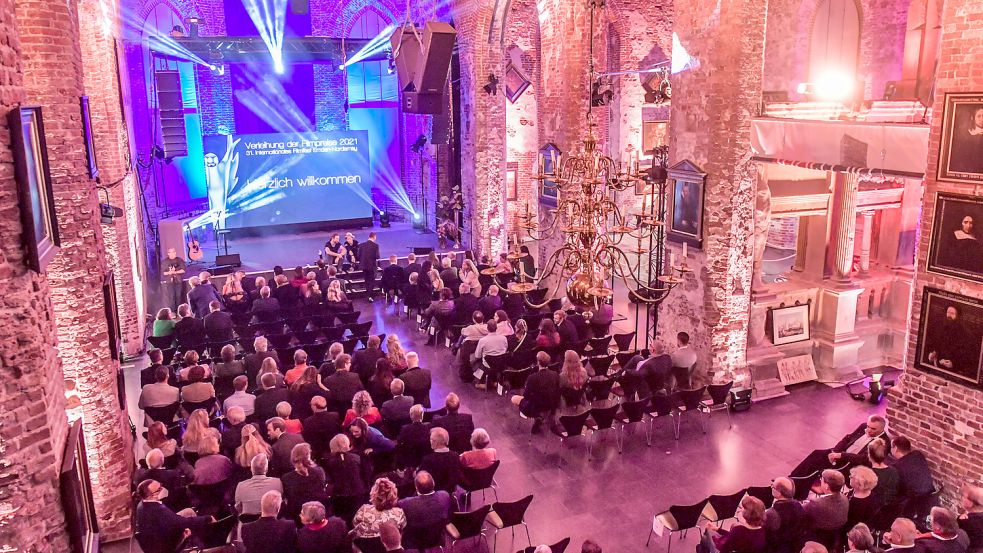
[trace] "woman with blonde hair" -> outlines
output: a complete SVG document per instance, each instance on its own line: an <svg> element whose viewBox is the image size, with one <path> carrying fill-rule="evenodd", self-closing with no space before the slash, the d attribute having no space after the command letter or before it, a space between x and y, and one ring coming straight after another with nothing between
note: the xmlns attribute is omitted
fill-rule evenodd
<svg viewBox="0 0 983 553"><path fill-rule="evenodd" d="M401 344L399 336L393 333L388 335L386 344L387 356L391 364L394 374L407 369L406 353Z"/></svg>
<svg viewBox="0 0 983 553"><path fill-rule="evenodd" d="M572 350L567 350L564 355L564 359L559 378L561 396L567 405L578 405L584 403L584 392L587 381L590 375L584 367L579 354Z"/></svg>
<svg viewBox="0 0 983 553"><path fill-rule="evenodd" d="M433 290L437 292L444 288L444 284L437 269L432 268L428 273Z"/></svg>
<svg viewBox="0 0 983 553"><path fill-rule="evenodd" d="M465 259L462 264L461 268L459 272L459 277L462 283L468 285L472 294L476 297L481 297L481 284L479 280L479 273L474 263L471 259Z"/></svg>
<svg viewBox="0 0 983 553"><path fill-rule="evenodd" d="M272 447L265 441L257 428L254 424L247 424L242 427L241 434L241 445L235 449L234 456L235 463L239 466L244 468L248 468L254 456L261 453L266 454L268 457L272 455Z"/></svg>
<svg viewBox="0 0 983 553"><path fill-rule="evenodd" d="M850 484L851 490L846 528L852 528L859 523L870 524L882 504L878 495L872 493L878 482L877 474L870 468L862 465L854 467L850 470Z"/></svg>
<svg viewBox="0 0 983 553"><path fill-rule="evenodd" d="M208 433L209 425L209 420L208 413L203 409L195 409L188 418L185 430L182 436L182 447L186 453L197 453L200 446Z"/></svg>
<svg viewBox="0 0 983 553"><path fill-rule="evenodd" d="M347 426L358 418L362 418L369 426L381 421L381 415L377 407L375 407L369 391L361 390L354 395L352 401L352 408L348 409L342 426Z"/></svg>
<svg viewBox="0 0 983 553"><path fill-rule="evenodd" d="M346 295L342 289L341 285L341 281L336 279L329 284L325 297L325 304L329 310L338 311L347 311L350 304L349 303Z"/></svg>
<svg viewBox="0 0 983 553"><path fill-rule="evenodd" d="M242 271L237 271L225 279L221 294L229 305L244 305L245 301L245 292L241 282L242 277L246 274Z"/></svg>
<svg viewBox="0 0 983 553"><path fill-rule="evenodd" d="M277 361L275 357L265 357L262 362L260 369L256 377L256 386L261 387L262 385L262 377L266 374L273 374L276 381L276 387L280 387L284 385L284 375L278 370Z"/></svg>
<svg viewBox="0 0 983 553"><path fill-rule="evenodd" d="M406 518L402 509L396 506L398 497L396 485L387 478L380 478L373 485L370 494L370 503L362 506L356 513L354 519L354 530L356 538L376 538L380 536L379 525L385 522L393 523L401 532L406 526Z"/></svg>

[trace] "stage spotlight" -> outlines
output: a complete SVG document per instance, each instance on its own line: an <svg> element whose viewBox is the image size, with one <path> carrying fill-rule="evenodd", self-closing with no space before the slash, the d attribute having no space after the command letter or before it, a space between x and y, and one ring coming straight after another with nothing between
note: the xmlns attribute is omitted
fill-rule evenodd
<svg viewBox="0 0 983 553"><path fill-rule="evenodd" d="M380 211L379 215L380 227L383 228L390 228L390 217L387 211Z"/></svg>
<svg viewBox="0 0 983 553"><path fill-rule="evenodd" d="M484 92L489 95L493 95L497 94L498 89L498 85L499 79L493 74L488 75L488 82L483 87Z"/></svg>
<svg viewBox="0 0 983 553"><path fill-rule="evenodd" d="M273 69L276 74L284 74L284 68L283 63L281 59L276 59L276 57L273 61Z"/></svg>
<svg viewBox="0 0 983 553"><path fill-rule="evenodd" d="M421 134L417 139L409 148L415 153L420 154L425 146L427 141L425 134Z"/></svg>

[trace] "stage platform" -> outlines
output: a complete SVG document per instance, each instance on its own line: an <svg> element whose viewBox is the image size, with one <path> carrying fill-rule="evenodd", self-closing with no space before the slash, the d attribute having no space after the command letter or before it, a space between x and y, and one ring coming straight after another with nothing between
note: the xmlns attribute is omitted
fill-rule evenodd
<svg viewBox="0 0 983 553"><path fill-rule="evenodd" d="M257 237L228 238L227 254L239 253L243 269L248 273L269 271L278 264L288 270L299 265L311 265L315 263L325 244L335 232L339 233L343 239L346 232L352 232L360 243L366 241L369 232L376 231L382 259L394 254L403 258L415 248L432 248L439 252L457 248L439 249L436 232L422 233L412 227L412 223L393 223L390 228L369 227L289 234L279 234ZM209 232L208 241L200 243L205 257L191 267L197 270L204 270L215 265L215 255L227 253L223 239L219 239L218 244Z"/></svg>

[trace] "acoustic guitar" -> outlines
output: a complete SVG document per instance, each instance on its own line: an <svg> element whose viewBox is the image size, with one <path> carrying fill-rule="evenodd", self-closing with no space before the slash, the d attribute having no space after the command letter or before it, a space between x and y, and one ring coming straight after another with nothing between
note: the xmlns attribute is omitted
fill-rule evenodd
<svg viewBox="0 0 983 553"><path fill-rule="evenodd" d="M188 248L188 258L193 261L197 261L202 259L204 255L200 247L199 242L193 234L189 231L190 238L187 244Z"/></svg>

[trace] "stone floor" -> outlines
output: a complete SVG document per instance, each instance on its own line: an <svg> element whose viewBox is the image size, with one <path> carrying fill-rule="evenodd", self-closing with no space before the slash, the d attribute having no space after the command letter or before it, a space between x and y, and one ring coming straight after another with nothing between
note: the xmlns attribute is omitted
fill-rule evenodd
<svg viewBox="0 0 983 553"><path fill-rule="evenodd" d="M733 428L728 428L726 414L715 414L710 421L708 434L704 434L697 419L684 421L679 441L674 439L667 421L657 421L651 447L646 446L643 433L627 437L623 453L619 454L612 432L600 435L589 460L582 442L571 442L562 450L563 464L558 466L557 441L548 435L532 435L530 443L529 421L520 419L508 399L462 384L451 368L452 357L448 349L425 346L425 336L414 329L416 321L395 320L391 306L386 314L381 303L358 302L357 308L375 320L374 331L397 332L408 349L420 352L421 364L434 372L433 400L436 407L450 390L462 396L463 410L473 413L477 425L487 429L503 463L497 475L499 499L509 502L534 493L527 519L534 543L554 543L569 535L572 539L568 552L578 551L583 539L592 538L607 552L665 551L668 539L655 537L647 550L645 545L653 515L673 504L691 504L713 493L729 493L750 485L765 485L774 477L785 474L813 448L830 446L870 414L884 409L851 399L842 389L833 389L817 384L798 385L791 395L754 405L749 411L733 415ZM138 421L135 404L139 394L137 366L127 369L128 402L134 421ZM527 545L522 531L511 546L511 533L505 530L499 538L498 552L516 551ZM692 551L699 538L695 531L681 542L672 539L675 551ZM104 549L110 552L127 551L131 544L123 542ZM458 544L457 551L486 551L482 548Z"/></svg>

